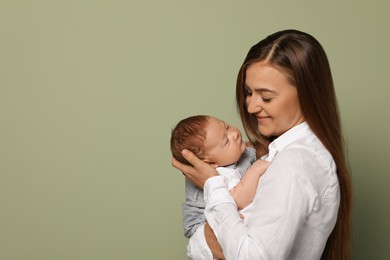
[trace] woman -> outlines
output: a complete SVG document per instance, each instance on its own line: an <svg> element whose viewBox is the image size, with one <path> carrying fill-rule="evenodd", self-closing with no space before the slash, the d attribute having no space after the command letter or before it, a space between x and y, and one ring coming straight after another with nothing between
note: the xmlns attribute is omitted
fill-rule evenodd
<svg viewBox="0 0 390 260"><path fill-rule="evenodd" d="M205 226L204 233L208 244L215 258L223 258L218 243L227 259L350 259L351 185L344 150L340 119L330 67L325 53L319 42L309 34L294 30L286 30L272 34L251 48L238 74L236 93L237 105L244 128L249 138L261 154L266 149L269 142L267 159L272 162L260 181L253 203L253 215L246 223L240 218L235 204L226 187L224 179L211 167L200 160L189 151L184 150L183 155L193 166L186 166L173 159L171 164L181 171L195 184L203 188L206 205L205 215L210 226Z"/></svg>

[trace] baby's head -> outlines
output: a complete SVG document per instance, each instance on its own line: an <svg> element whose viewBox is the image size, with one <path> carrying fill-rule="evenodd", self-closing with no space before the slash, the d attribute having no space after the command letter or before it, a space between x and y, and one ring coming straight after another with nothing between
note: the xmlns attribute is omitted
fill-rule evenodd
<svg viewBox="0 0 390 260"><path fill-rule="evenodd" d="M181 150L185 149L189 150L202 160L215 166L226 166L237 162L245 150L245 143L242 139L242 135L238 129L229 125L223 121L211 116L200 115L196 116L191 116L180 121L172 131L171 140L171 149L173 157L184 164L191 165L181 154Z"/></svg>

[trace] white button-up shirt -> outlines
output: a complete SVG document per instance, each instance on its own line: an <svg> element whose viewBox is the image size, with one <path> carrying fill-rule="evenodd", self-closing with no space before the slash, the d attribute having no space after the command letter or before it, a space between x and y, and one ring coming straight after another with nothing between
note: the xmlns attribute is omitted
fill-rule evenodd
<svg viewBox="0 0 390 260"><path fill-rule="evenodd" d="M294 127L273 141L269 147L269 156L264 156L266 160L272 161L265 174L261 177L253 204L253 214L245 223L239 216L235 202L228 190L226 180L221 176L212 177L205 183L204 192L206 207L205 213L208 222L213 229L223 249L225 257L230 260L283 259L311 260L320 259L327 240L336 222L340 199L340 194L335 163L327 150L305 122Z"/></svg>

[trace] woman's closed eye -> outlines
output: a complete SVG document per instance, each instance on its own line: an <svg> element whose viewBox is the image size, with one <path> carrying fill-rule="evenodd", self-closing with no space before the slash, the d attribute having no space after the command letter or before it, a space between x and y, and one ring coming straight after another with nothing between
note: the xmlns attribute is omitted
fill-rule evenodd
<svg viewBox="0 0 390 260"><path fill-rule="evenodd" d="M268 103L272 101L272 98L262 97L261 96L261 100L266 103Z"/></svg>

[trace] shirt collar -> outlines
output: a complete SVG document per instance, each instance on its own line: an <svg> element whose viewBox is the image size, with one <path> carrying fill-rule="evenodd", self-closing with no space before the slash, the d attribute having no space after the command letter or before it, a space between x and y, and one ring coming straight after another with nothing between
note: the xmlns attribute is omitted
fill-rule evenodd
<svg viewBox="0 0 390 260"><path fill-rule="evenodd" d="M268 161L272 161L275 155L286 147L286 146L304 136L311 133L312 132L306 121L305 121L300 124L290 129L270 143L268 149L269 147L269 153L261 158Z"/></svg>

